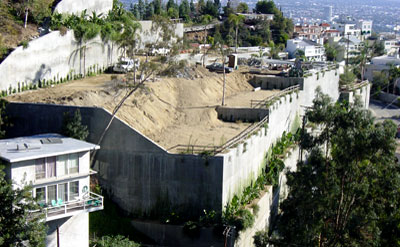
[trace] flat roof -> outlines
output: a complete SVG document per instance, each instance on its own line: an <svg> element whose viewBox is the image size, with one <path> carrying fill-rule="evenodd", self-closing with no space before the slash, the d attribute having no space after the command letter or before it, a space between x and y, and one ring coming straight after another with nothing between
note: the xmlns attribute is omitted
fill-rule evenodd
<svg viewBox="0 0 400 247"><path fill-rule="evenodd" d="M72 138L63 136L59 134L49 133L48 134L44 134L22 137L0 140L0 158L10 163L12 163L29 160L72 153L74 153L92 150L100 148L100 146L90 143Z"/></svg>

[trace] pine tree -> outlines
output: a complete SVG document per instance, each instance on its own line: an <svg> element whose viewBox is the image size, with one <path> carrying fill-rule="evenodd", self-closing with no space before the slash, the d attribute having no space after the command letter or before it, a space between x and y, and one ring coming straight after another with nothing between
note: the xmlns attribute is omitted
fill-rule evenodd
<svg viewBox="0 0 400 247"><path fill-rule="evenodd" d="M89 134L89 132L86 125L82 125L81 120L81 116L80 111L81 110L77 109L72 117L71 117L69 112L64 113L63 125L62 128L62 134L69 137L81 140L86 140Z"/></svg>

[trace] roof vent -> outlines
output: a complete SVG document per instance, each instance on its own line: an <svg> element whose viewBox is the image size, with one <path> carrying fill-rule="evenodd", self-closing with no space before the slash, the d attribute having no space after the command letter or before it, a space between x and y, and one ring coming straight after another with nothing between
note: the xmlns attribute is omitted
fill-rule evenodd
<svg viewBox="0 0 400 247"><path fill-rule="evenodd" d="M45 139L40 139L40 142L43 144L61 144L63 143L61 138L43 138Z"/></svg>
<svg viewBox="0 0 400 247"><path fill-rule="evenodd" d="M41 149L41 145L40 144L26 143L18 143L16 149L18 151L23 151L34 150Z"/></svg>

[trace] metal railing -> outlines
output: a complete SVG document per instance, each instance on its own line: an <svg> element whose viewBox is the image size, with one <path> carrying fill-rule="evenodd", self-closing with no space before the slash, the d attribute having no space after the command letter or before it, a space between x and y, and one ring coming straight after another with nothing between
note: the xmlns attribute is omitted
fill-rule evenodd
<svg viewBox="0 0 400 247"><path fill-rule="evenodd" d="M97 194L92 192L89 192L82 196L82 198L77 200L65 202L60 205L56 205L46 206L43 208L44 214L45 212L46 219L53 217L61 217L64 215L75 212L83 210L87 210L94 211L97 209L99 210L103 208L103 197Z"/></svg>
<svg viewBox="0 0 400 247"><path fill-rule="evenodd" d="M176 151L181 154L212 154L221 146L203 145L193 145L189 144L187 145L181 144L177 144L179 145L176 145L167 149L169 151L175 150Z"/></svg>
<svg viewBox="0 0 400 247"><path fill-rule="evenodd" d="M340 86L340 91L353 91L360 88L365 86L365 85L369 84L369 81L367 80L363 80L365 81L356 82L358 83L353 83L349 85Z"/></svg>
<svg viewBox="0 0 400 247"><path fill-rule="evenodd" d="M250 102L251 108L265 108L268 102L272 101L281 97L285 95L294 91L299 90L300 86L301 85L293 85L295 86L291 86L283 90L276 94L270 96L262 100L251 100Z"/></svg>

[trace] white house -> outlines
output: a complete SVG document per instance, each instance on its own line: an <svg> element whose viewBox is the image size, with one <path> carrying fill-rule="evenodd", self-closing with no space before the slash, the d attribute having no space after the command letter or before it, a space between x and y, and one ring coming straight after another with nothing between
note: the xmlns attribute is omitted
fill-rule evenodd
<svg viewBox="0 0 400 247"><path fill-rule="evenodd" d="M360 37L361 33L361 29L360 29L355 25L357 24L349 23L334 23L336 24L332 24L332 29L336 29L336 30L340 31L341 35L343 36L352 35L350 36Z"/></svg>
<svg viewBox="0 0 400 247"><path fill-rule="evenodd" d="M287 40L287 42L286 50L289 54L290 59L291 58L295 58L297 54L298 50L299 50L303 51L305 56L308 60L321 61L325 61L326 57L325 56L325 50L323 46L323 45L317 43L309 40L295 39L294 39Z"/></svg>
<svg viewBox="0 0 400 247"><path fill-rule="evenodd" d="M371 36L372 30L372 21L364 20L359 20L357 23L357 27L361 30L361 34L363 37L365 39Z"/></svg>
<svg viewBox="0 0 400 247"><path fill-rule="evenodd" d="M59 245L65 247L89 246L89 212L103 210L103 197L90 191L90 175L96 173L90 169L90 151L100 148L96 145L56 134L44 134L32 136L0 140L0 157L5 165L5 171L7 178L12 180L14 188L26 185L31 185L33 189L33 196L37 198L39 205L43 207L46 217L46 223L48 227L48 232L46 240L46 246L57 246L57 227L59 231Z"/></svg>
<svg viewBox="0 0 400 247"><path fill-rule="evenodd" d="M354 36L346 36L344 37L339 38L339 40L335 42L334 38L329 39L329 43L334 46L340 47L340 49L338 49L337 60L340 61L347 59L347 54L349 58L355 57L359 55L363 46L364 46L364 43L356 37Z"/></svg>
<svg viewBox="0 0 400 247"><path fill-rule="evenodd" d="M381 41L383 44L384 45L385 53L390 54L395 54L399 52L400 44L399 46L400 42L398 40L394 39L390 39L386 40L383 40Z"/></svg>

